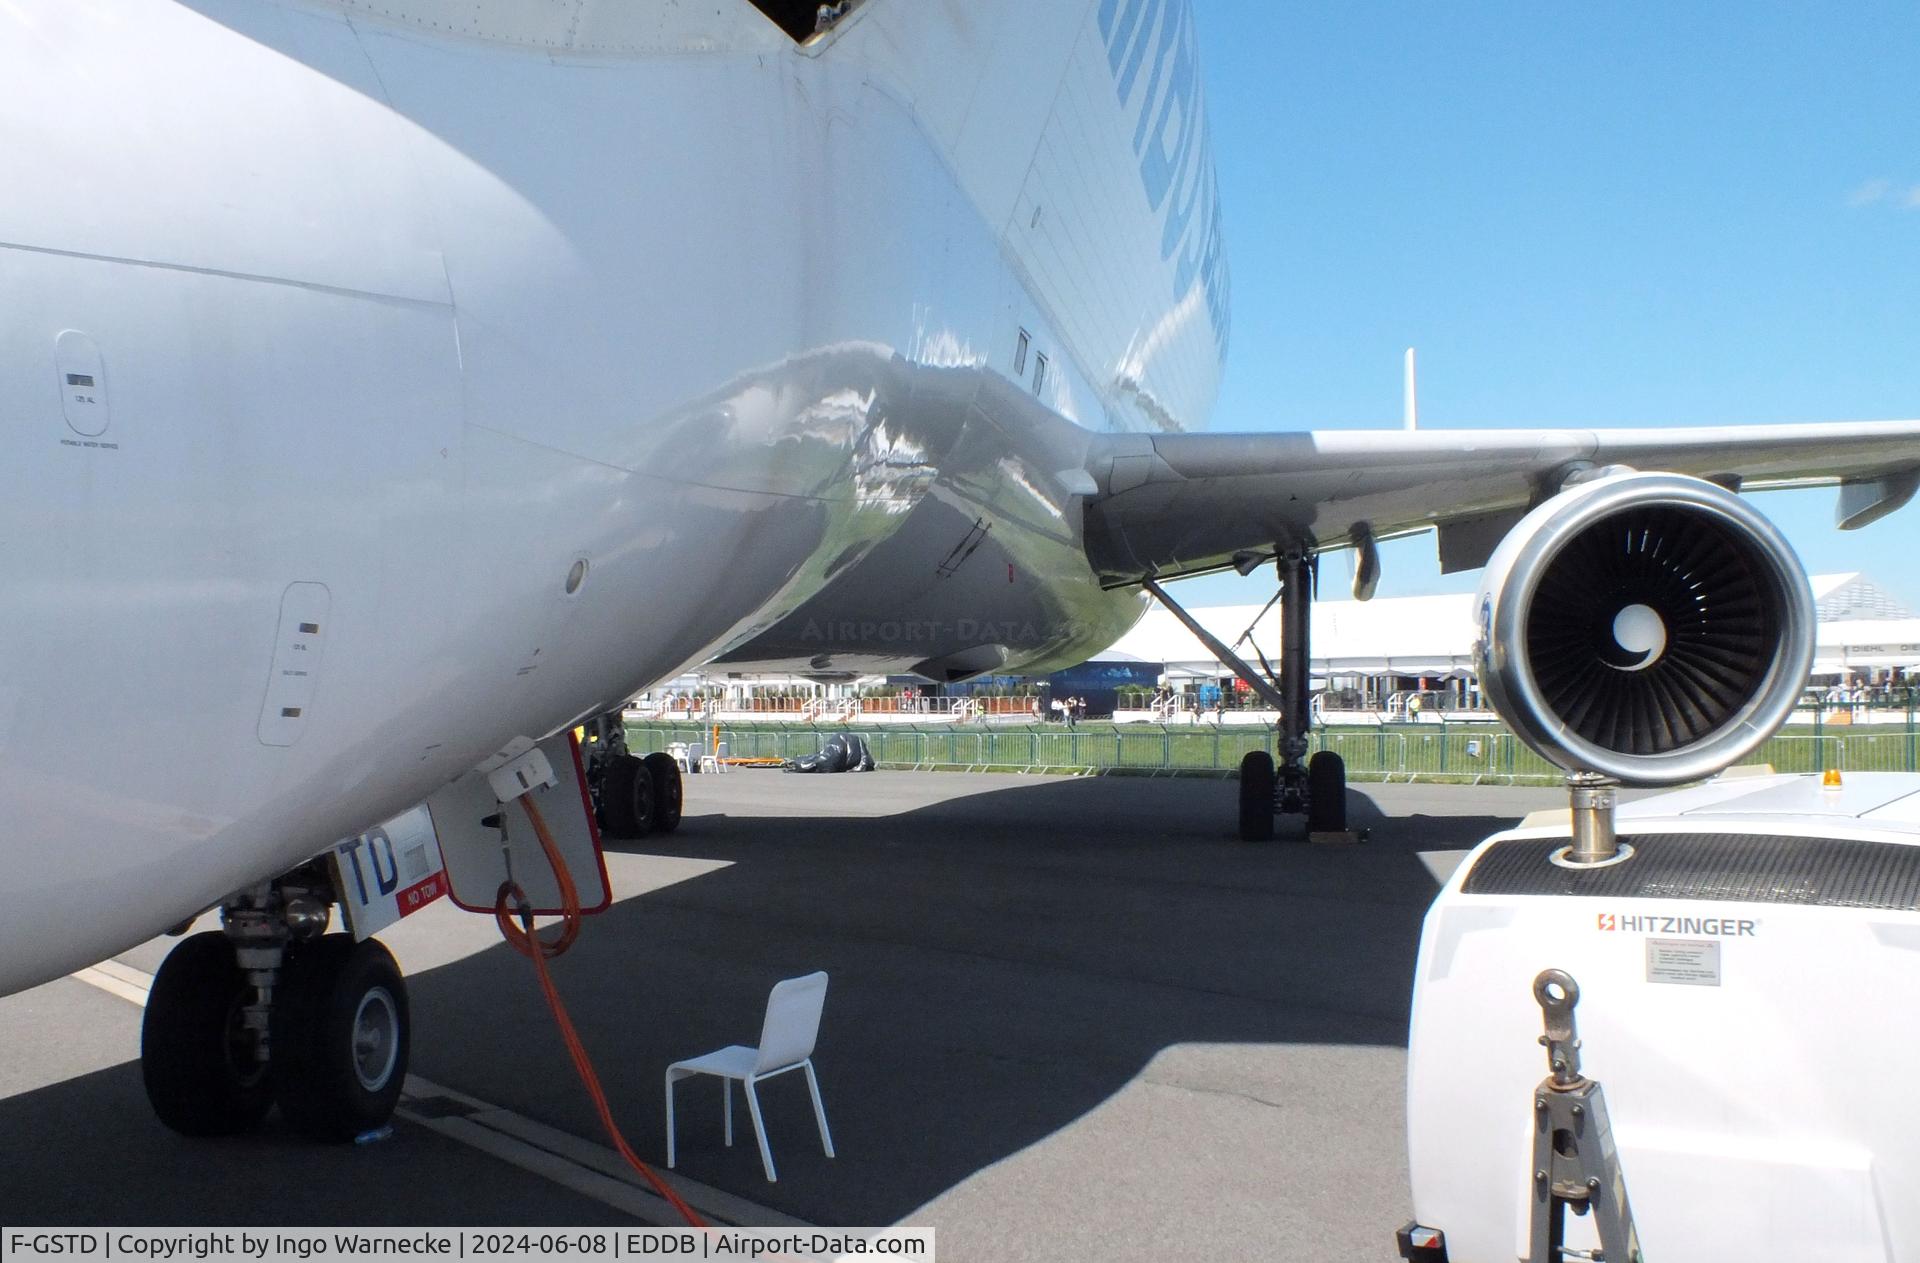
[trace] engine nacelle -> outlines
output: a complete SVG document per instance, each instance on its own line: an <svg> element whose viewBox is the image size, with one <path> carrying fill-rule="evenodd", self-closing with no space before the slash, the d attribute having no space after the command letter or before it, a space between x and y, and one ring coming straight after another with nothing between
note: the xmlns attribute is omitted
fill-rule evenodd
<svg viewBox="0 0 1920 1263"><path fill-rule="evenodd" d="M1568 771L1596 772L1629 784L1666 785L1707 777L1751 753L1787 721L1812 668L1816 621L1809 585L1799 559L1776 528L1738 496L1710 482L1675 474L1623 472L1571 487L1530 512L1504 539L1488 562L1478 600L1479 636L1475 651L1482 688L1519 738Z"/></svg>

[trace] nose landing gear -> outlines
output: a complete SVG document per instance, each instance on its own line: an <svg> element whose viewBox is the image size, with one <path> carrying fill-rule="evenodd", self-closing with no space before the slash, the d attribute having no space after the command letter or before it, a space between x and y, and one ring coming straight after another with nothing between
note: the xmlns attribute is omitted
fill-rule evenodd
<svg viewBox="0 0 1920 1263"><path fill-rule="evenodd" d="M385 1124L400 1098L410 1053L410 1016L406 989L390 952L376 940L355 941L349 934L333 934L291 952L283 973L282 994L275 1011L273 1082L282 1117L295 1129L315 1139L346 1141Z"/></svg>
<svg viewBox="0 0 1920 1263"><path fill-rule="evenodd" d="M410 1011L405 983L389 951L376 940L356 941L350 933L324 934L327 917L314 915L331 893L318 866L308 865L271 884L235 894L222 908L224 930L199 933L180 942L161 965L149 994L142 1027L142 1074L149 1101L164 1125L189 1136L243 1133L261 1123L276 1104L289 1126L316 1139L348 1141L387 1122L401 1095L410 1053Z"/></svg>
<svg viewBox="0 0 1920 1263"><path fill-rule="evenodd" d="M223 933L210 930L185 939L170 952L155 977L148 996L142 1028L142 1075L149 1101L161 1121L177 1132L192 1136L225 1135L252 1129L266 1116L274 1101L267 1063L258 1058L254 1036L244 1026L243 1011L252 998L252 987L236 962L234 948Z"/></svg>

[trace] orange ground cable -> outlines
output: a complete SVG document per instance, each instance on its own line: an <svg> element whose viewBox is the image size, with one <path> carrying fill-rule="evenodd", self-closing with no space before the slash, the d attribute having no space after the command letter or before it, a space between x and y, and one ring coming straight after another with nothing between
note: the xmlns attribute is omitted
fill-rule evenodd
<svg viewBox="0 0 1920 1263"><path fill-rule="evenodd" d="M693 1227L707 1227L706 1221L634 1153L614 1121L606 1095L583 1044L552 979L547 960L565 952L578 937L582 922L578 891L539 810L529 794L520 800L561 889L562 919L559 936L551 940L540 938L533 928L531 906L523 890L511 880L502 883L496 896L495 920L508 944L535 963L539 983L575 1068L596 1108L601 1124L623 1159ZM510 905L518 911L521 924L515 925Z"/></svg>

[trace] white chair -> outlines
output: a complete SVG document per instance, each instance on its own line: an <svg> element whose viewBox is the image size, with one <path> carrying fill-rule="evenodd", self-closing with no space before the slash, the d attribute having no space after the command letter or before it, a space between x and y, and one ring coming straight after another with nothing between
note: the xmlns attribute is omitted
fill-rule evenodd
<svg viewBox="0 0 1920 1263"><path fill-rule="evenodd" d="M835 1155L811 1057L815 1044L828 981L825 971L778 982L770 992L758 1048L734 1045L668 1066L665 1078L667 1146L667 1166L672 1169L676 1160L674 1089L678 1079L703 1074L720 1077L723 1087L723 1122L725 1143L732 1145L731 1080L741 1080L750 1112L767 1181L776 1182L775 1169L755 1089L757 1082L796 1069L804 1070L824 1152L829 1159Z"/></svg>

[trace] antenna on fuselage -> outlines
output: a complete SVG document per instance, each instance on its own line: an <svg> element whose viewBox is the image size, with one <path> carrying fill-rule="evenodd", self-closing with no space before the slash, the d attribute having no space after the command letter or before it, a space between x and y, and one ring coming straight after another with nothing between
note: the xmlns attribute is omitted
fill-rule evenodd
<svg viewBox="0 0 1920 1263"><path fill-rule="evenodd" d="M1412 431L1417 429L1416 350L1410 347L1405 351L1404 368L1404 386L1403 425L1405 430Z"/></svg>

